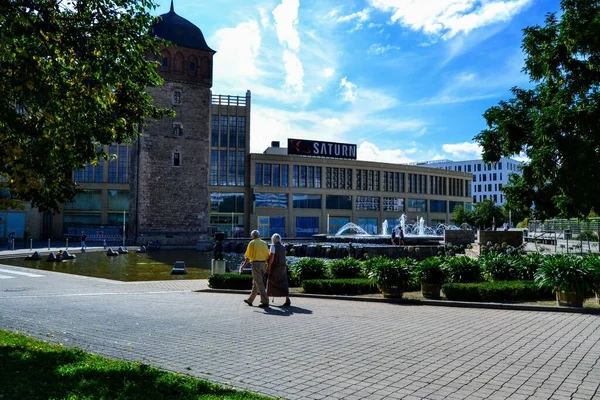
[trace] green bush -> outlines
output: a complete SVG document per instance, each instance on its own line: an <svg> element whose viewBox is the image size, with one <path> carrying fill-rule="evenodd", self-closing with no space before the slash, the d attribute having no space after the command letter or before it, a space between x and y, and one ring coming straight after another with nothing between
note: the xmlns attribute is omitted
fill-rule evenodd
<svg viewBox="0 0 600 400"><path fill-rule="evenodd" d="M520 256L518 260L519 268L520 280L534 280L534 277L537 270L542 264L545 257L542 253L533 252L525 255Z"/></svg>
<svg viewBox="0 0 600 400"><path fill-rule="evenodd" d="M483 279L481 267L478 260L465 256L459 256L457 257L447 257L444 261L443 266L449 282L462 283L481 282Z"/></svg>
<svg viewBox="0 0 600 400"><path fill-rule="evenodd" d="M442 284L445 279L445 271L443 267L444 258L439 256L434 257L429 257L419 262L418 263L415 268L416 277L419 283L432 284Z"/></svg>
<svg viewBox="0 0 600 400"><path fill-rule="evenodd" d="M335 279L349 279L360 278L362 275L362 270L361 265L359 261L351 257L347 257L347 258L331 261L328 265L330 275Z"/></svg>
<svg viewBox="0 0 600 400"><path fill-rule="evenodd" d="M584 261L583 257L567 254L554 254L545 257L541 266L537 271L535 275L535 280L538 285L555 291L575 292L578 295L585 296L589 295L593 290L598 289L598 279L600 272L592 260Z"/></svg>
<svg viewBox="0 0 600 400"><path fill-rule="evenodd" d="M553 299L554 295L549 289L540 289L534 281L500 281L498 282L464 283L447 283L442 286L442 290L445 296L448 300L459 301L486 302L504 302L535 301L545 299Z"/></svg>
<svg viewBox="0 0 600 400"><path fill-rule="evenodd" d="M380 293L374 281L367 279L320 279L318 280L306 280L302 282L302 287L305 293L334 295L359 295L373 293Z"/></svg>
<svg viewBox="0 0 600 400"><path fill-rule="evenodd" d="M252 288L252 274L225 273L227 274L221 274L211 275L208 280L209 287L215 289L231 289L246 290Z"/></svg>
<svg viewBox="0 0 600 400"><path fill-rule="evenodd" d="M482 269L487 278L494 281L507 281L518 280L520 277L519 264L520 266L520 259L503 253L498 254L494 253L489 253L480 257L479 261Z"/></svg>
<svg viewBox="0 0 600 400"><path fill-rule="evenodd" d="M290 267L292 273L301 283L305 280L314 279L322 279L327 278L327 269L324 260L316 258L309 258L307 257L298 259L295 263L291 264Z"/></svg>

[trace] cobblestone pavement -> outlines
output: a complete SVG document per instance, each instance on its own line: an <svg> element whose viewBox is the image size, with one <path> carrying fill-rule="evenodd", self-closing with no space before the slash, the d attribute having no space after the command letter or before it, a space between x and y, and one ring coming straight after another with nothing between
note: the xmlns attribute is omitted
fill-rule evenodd
<svg viewBox="0 0 600 400"><path fill-rule="evenodd" d="M283 298L267 311L242 303L244 295L191 292L206 287L206 281L123 283L35 270L38 277L14 274L15 279L0 279L0 327L111 357L138 361L268 395L293 399L600 399L600 317L596 315L404 305L302 298L292 298L292 308L278 307ZM29 269L0 266L4 270L32 273Z"/></svg>

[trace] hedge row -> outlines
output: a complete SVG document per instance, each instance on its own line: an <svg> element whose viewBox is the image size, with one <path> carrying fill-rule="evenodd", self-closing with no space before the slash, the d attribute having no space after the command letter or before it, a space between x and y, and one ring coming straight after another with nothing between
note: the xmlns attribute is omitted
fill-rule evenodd
<svg viewBox="0 0 600 400"><path fill-rule="evenodd" d="M542 299L554 299L554 295L550 289L541 289L532 281L499 281L497 282L465 283L447 283L442 286L442 290L448 300L459 301L484 302L511 302L534 301Z"/></svg>
<svg viewBox="0 0 600 400"><path fill-rule="evenodd" d="M225 274L215 274L210 276L208 280L209 287L215 289L226 289L249 290L252 288L252 274L227 273Z"/></svg>
<svg viewBox="0 0 600 400"><path fill-rule="evenodd" d="M302 281L302 287L305 293L335 295L358 295L374 293L379 293L379 290L374 282L369 279L322 279L306 280Z"/></svg>

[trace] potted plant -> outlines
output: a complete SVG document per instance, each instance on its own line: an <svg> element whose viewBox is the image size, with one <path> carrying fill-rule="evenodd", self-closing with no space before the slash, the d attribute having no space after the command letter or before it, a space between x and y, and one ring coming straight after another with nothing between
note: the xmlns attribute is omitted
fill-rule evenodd
<svg viewBox="0 0 600 400"><path fill-rule="evenodd" d="M415 267L415 272L420 284L423 297L427 299L440 299L440 291L445 279L445 272L442 266L443 264L443 258L438 256L434 257L429 257L419 262Z"/></svg>
<svg viewBox="0 0 600 400"><path fill-rule="evenodd" d="M598 277L598 270L592 262L586 262L582 257L573 255L558 254L545 257L542 264L535 274L535 282L541 287L546 287L550 288L556 292L557 304L560 306L583 307L583 303L588 292L596 289Z"/></svg>
<svg viewBox="0 0 600 400"><path fill-rule="evenodd" d="M371 260L369 267L369 277L375 281L379 289L385 298L401 298L404 292L405 284L410 280L412 266L414 265L414 260L406 258L396 259L393 260L385 257L378 257Z"/></svg>

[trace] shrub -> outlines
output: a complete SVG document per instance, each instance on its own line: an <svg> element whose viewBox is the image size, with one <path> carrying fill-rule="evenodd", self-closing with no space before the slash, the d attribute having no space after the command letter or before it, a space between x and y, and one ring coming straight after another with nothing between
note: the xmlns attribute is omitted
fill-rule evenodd
<svg viewBox="0 0 600 400"><path fill-rule="evenodd" d="M372 264L370 265L369 278L373 279L377 284L385 287L396 286L402 286L403 289L411 277L412 268L415 263L414 259L409 258L391 259L384 257L377 257L372 259Z"/></svg>
<svg viewBox="0 0 600 400"><path fill-rule="evenodd" d="M416 277L419 283L432 284L442 284L445 279L445 271L443 267L444 258L437 256L435 257L429 257L419 262L418 263L415 268Z"/></svg>
<svg viewBox="0 0 600 400"><path fill-rule="evenodd" d="M528 228L529 222L529 218L525 218L523 221L519 222L516 226L518 228Z"/></svg>
<svg viewBox="0 0 600 400"><path fill-rule="evenodd" d="M317 280L306 280L302 282L302 286L305 293L336 295L357 295L373 293L378 293L379 291L374 281L369 279L321 279Z"/></svg>
<svg viewBox="0 0 600 400"><path fill-rule="evenodd" d="M593 262L589 261L585 262L582 257L568 254L556 254L545 257L541 266L537 271L535 275L535 281L541 287L545 287L555 291L573 292L581 296L585 296L595 289L597 289L597 285L599 272Z"/></svg>
<svg viewBox="0 0 600 400"><path fill-rule="evenodd" d="M479 282L483 280L481 268L478 260L465 256L461 256L457 257L449 257L445 259L443 265L449 282L464 283Z"/></svg>
<svg viewBox="0 0 600 400"><path fill-rule="evenodd" d="M534 280L535 273L542 264L545 257L542 253L533 252L519 257L519 271L521 280Z"/></svg>
<svg viewBox="0 0 600 400"><path fill-rule="evenodd" d="M481 267L484 273L490 280L497 281L506 281L517 280L520 276L518 263L515 257L500 253L501 254L489 253L482 256L479 261L480 261Z"/></svg>
<svg viewBox="0 0 600 400"><path fill-rule="evenodd" d="M362 273L361 265L359 261L353 258L347 256L347 258L331 261L328 265L330 275L335 279L352 279L361 277Z"/></svg>
<svg viewBox="0 0 600 400"><path fill-rule="evenodd" d="M208 280L209 287L215 289L231 289L246 290L252 288L252 275L250 274L226 273L228 274L219 274L211 275Z"/></svg>
<svg viewBox="0 0 600 400"><path fill-rule="evenodd" d="M324 260L316 258L300 258L290 266L293 275L301 282L305 280L314 279L322 279L327 277L327 269Z"/></svg>
<svg viewBox="0 0 600 400"><path fill-rule="evenodd" d="M552 299L554 296L550 290L539 288L534 281L500 281L498 282L464 283L447 283L442 286L442 291L448 300L459 301L488 302L504 302L527 301L534 301L542 299Z"/></svg>

